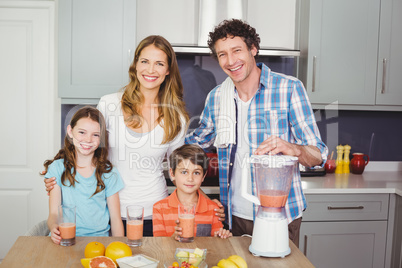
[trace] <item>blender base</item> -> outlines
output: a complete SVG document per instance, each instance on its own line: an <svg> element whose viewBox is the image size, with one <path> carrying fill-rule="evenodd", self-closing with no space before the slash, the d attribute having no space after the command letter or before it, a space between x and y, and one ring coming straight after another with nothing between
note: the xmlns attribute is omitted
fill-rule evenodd
<svg viewBox="0 0 402 268"><path fill-rule="evenodd" d="M287 219L270 219L259 217L257 216L255 220L254 225L252 240L249 250L251 253L257 256L270 257L284 257L290 254L291 251L289 246L288 227Z"/></svg>

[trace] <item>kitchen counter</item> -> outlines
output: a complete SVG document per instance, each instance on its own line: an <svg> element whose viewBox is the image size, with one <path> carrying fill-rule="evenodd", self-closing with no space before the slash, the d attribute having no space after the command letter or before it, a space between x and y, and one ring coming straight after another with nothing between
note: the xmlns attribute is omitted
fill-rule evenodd
<svg viewBox="0 0 402 268"><path fill-rule="evenodd" d="M200 248L207 249L207 254L206 261L209 268L217 264L220 259L228 257L235 254L243 257L246 261L249 267L314 267L311 263L290 240L291 254L283 258L273 258L255 257L247 250L252 240L248 237L232 237L228 239L223 239L211 237L197 237L193 243L180 243L169 237L144 237L142 247L132 248L133 255L142 254L156 259L160 261L158 267L162 267L165 262L171 264L174 260L174 253L177 248ZM79 259L84 258L84 251L86 244L92 241L97 241L102 243L106 246L113 241L126 241L125 237L77 237L75 245L68 247L64 247L54 244L49 237L40 236L20 236L8 253L0 266L9 268L14 267L82 267Z"/></svg>
<svg viewBox="0 0 402 268"><path fill-rule="evenodd" d="M327 174L321 177L302 177L302 186L304 194L339 194L346 193L351 194L384 193L395 194L402 196L402 162L370 162L367 166L365 171L360 175L350 173L348 174Z"/></svg>

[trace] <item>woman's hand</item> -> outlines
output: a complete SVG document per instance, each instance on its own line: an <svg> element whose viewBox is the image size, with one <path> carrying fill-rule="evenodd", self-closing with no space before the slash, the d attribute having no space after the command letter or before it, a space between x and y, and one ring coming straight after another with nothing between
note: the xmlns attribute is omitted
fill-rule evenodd
<svg viewBox="0 0 402 268"><path fill-rule="evenodd" d="M231 237L233 236L231 232L228 230L221 228L220 229L220 230L215 232L214 235L214 237L218 237L222 238L222 239Z"/></svg>
<svg viewBox="0 0 402 268"><path fill-rule="evenodd" d="M56 183L56 178L54 177L50 178L45 178L44 181L47 193L49 196L50 191L54 188L54 186ZM43 171L39 174L43 175L46 173Z"/></svg>
<svg viewBox="0 0 402 268"><path fill-rule="evenodd" d="M182 234L182 229L183 228L179 227L179 219L177 219L176 222L175 231L172 235L171 238L172 236L175 240L179 241L179 239Z"/></svg>
<svg viewBox="0 0 402 268"><path fill-rule="evenodd" d="M220 221L224 222L225 220L225 215L226 217L224 210L224 208L222 204L219 200L215 199L211 200L214 201L219 207L218 209L214 209L215 213L216 211L215 215L219 217L219 221Z"/></svg>

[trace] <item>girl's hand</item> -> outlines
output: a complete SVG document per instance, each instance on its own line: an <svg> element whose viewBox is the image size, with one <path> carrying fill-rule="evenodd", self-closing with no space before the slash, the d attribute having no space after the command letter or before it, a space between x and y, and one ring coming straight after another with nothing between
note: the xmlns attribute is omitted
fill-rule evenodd
<svg viewBox="0 0 402 268"><path fill-rule="evenodd" d="M59 245L61 241L60 230L59 232L58 226L56 226L51 229L51 238L54 243Z"/></svg>
<svg viewBox="0 0 402 268"><path fill-rule="evenodd" d="M219 229L221 230L219 230L214 233L214 237L219 237L223 239L223 238L227 239L226 238L232 237L232 233L228 230L221 228Z"/></svg>
<svg viewBox="0 0 402 268"><path fill-rule="evenodd" d="M214 201L219 207L218 209L214 209L215 213L216 211L215 215L219 217L219 221L224 222L225 220L225 215L226 217L224 210L224 208L222 204L219 200L215 199L211 200Z"/></svg>
<svg viewBox="0 0 402 268"><path fill-rule="evenodd" d="M182 229L183 228L179 227L179 219L177 219L176 222L175 231L172 235L171 238L172 236L175 240L179 241L179 239L182 234Z"/></svg>

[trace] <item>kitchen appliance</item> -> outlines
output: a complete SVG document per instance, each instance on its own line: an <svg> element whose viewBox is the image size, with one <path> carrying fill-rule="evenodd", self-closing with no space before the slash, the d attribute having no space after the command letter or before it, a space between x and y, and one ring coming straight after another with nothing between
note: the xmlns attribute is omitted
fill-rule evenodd
<svg viewBox="0 0 402 268"><path fill-rule="evenodd" d="M255 218L251 244L248 249L252 254L267 257L284 257L290 253L288 233L288 225L285 208L292 181L296 168L298 162L296 157L280 155L270 156L272 155L253 155L246 159L247 163L252 164L252 170L256 184L257 197L247 192L248 181L251 174L249 168L244 168L242 172L242 186L241 192L243 197L259 206L257 214Z"/></svg>

